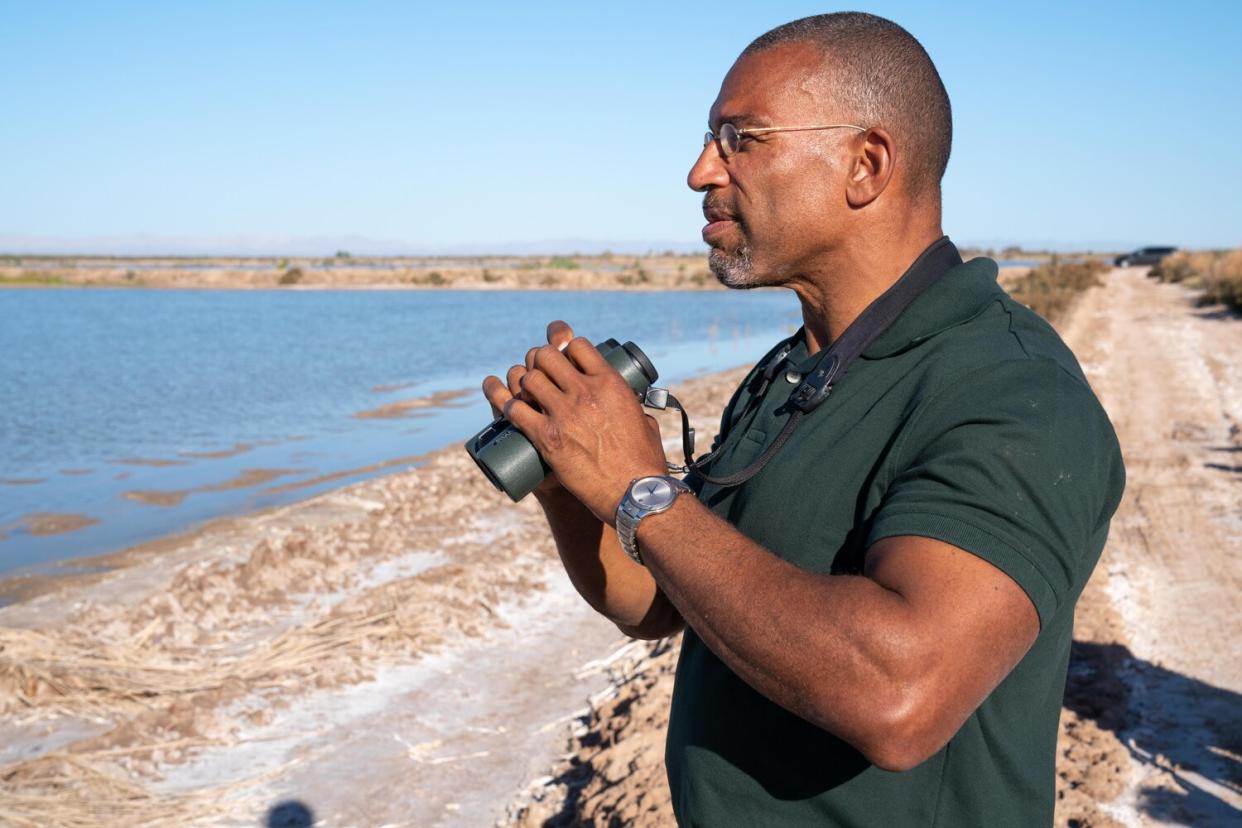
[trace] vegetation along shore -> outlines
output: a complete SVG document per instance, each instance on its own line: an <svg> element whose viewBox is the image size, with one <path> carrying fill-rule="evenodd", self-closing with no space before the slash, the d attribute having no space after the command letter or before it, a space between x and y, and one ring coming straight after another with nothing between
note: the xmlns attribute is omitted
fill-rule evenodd
<svg viewBox="0 0 1242 828"><path fill-rule="evenodd" d="M605 253L592 255L446 257L355 257L344 251L326 258L133 257L0 255L0 286L42 288L87 286L214 289L378 289L547 290L722 290L708 269L705 256L667 251L637 255ZM1011 248L1001 251L964 249L964 256L988 255L999 260L1041 263L1053 260L1053 254Z"/></svg>

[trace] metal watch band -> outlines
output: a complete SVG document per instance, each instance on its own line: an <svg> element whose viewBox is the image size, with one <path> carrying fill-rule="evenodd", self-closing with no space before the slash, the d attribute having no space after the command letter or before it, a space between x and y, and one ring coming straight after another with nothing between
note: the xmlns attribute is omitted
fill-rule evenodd
<svg viewBox="0 0 1242 828"><path fill-rule="evenodd" d="M620 546L632 560L641 565L645 565L639 552L636 535L639 523L647 516L665 511L671 507L681 493L692 491L688 485L676 478L669 476L657 476L669 483L675 495L666 504L659 508L646 508L634 501L631 493L636 482L645 478L637 478L631 482L617 510L616 525Z"/></svg>

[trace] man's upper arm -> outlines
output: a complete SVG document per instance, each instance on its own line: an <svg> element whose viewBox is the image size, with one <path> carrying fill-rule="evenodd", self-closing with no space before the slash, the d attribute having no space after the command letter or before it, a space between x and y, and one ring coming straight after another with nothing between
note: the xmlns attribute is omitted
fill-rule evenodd
<svg viewBox="0 0 1242 828"><path fill-rule="evenodd" d="M1124 475L1116 438L1110 422L1088 387L1050 360L1014 360L964 378L956 388L929 404L901 440L896 470L870 523L867 545L869 549L885 538L915 535L935 539L984 559L1023 589L1033 603L1043 627L1074 598L1094 566L1104 532L1120 498Z"/></svg>
<svg viewBox="0 0 1242 828"><path fill-rule="evenodd" d="M1110 422L1087 386L1050 360L1018 360L979 371L926 405L900 440L892 477L870 521L864 572L871 580L903 597L909 658L916 661L911 729L921 746L938 749L1017 664L1055 614L1072 611L1074 598L1094 566L1108 521L1120 498L1122 474L1119 451Z"/></svg>
<svg viewBox="0 0 1242 828"><path fill-rule="evenodd" d="M921 755L929 755L943 745L1028 651L1040 631L1039 618L1032 600L1012 578L975 554L929 537L900 536L882 539L868 550L864 574L881 586L901 596L907 606L902 627L906 656L915 668L909 739L922 745Z"/></svg>

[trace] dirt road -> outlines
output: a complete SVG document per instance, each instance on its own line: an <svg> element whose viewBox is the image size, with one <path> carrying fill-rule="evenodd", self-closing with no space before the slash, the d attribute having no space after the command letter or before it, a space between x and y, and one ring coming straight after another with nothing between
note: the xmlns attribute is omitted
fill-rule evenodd
<svg viewBox="0 0 1242 828"><path fill-rule="evenodd" d="M1057 824L1063 826L1238 825L1242 818L1242 496L1242 319L1220 310L1197 308L1191 290L1146 279L1144 268L1111 271L1103 286L1088 290L1060 327L1117 427L1130 479L1103 558L1080 601L1059 746ZM672 825L662 765L663 741L677 642L664 642L615 667L613 695L595 707L587 727L573 740L572 757L557 769L555 781L512 810L515 825Z"/></svg>
<svg viewBox="0 0 1242 828"><path fill-rule="evenodd" d="M1067 693L1067 706L1075 717L1095 717L1126 748L1128 761L1114 801L1098 805L1098 811L1128 825L1227 825L1242 820L1242 584L1242 320L1225 311L1196 307L1191 290L1146 279L1144 267L1113 271L1104 287L1089 291L1064 326L1064 333L1116 426L1125 454L1129 483L1103 559L1080 605L1074 670ZM1095 683L1121 689L1109 710L1090 700Z"/></svg>

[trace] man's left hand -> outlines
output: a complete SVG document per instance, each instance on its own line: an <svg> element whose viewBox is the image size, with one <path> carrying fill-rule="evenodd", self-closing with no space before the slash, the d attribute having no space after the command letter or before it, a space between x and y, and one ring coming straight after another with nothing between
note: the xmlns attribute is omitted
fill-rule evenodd
<svg viewBox="0 0 1242 828"><path fill-rule="evenodd" d="M565 487L602 521L614 525L616 510L631 481L638 477L667 474L667 463L656 419L645 414L635 392L587 339L574 338L563 352L551 344L535 350L520 381L522 396L506 402L503 413L533 444Z"/></svg>

